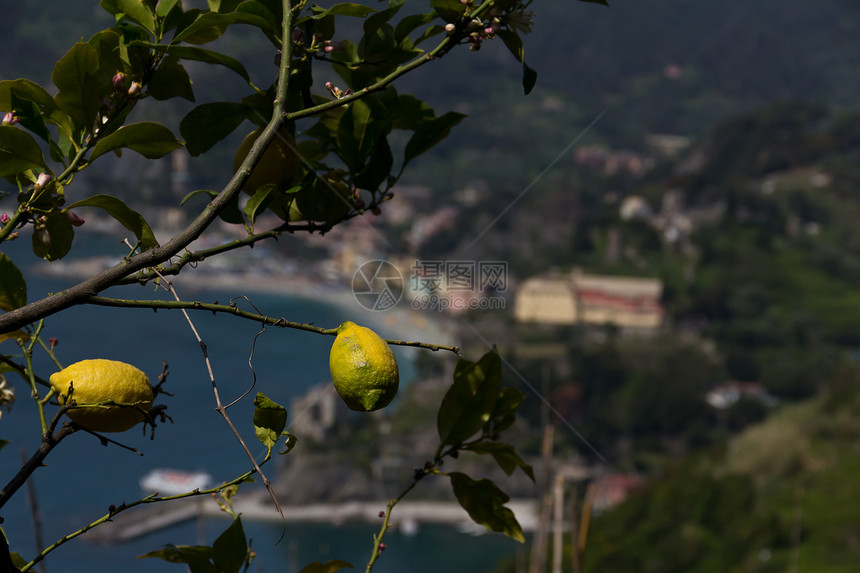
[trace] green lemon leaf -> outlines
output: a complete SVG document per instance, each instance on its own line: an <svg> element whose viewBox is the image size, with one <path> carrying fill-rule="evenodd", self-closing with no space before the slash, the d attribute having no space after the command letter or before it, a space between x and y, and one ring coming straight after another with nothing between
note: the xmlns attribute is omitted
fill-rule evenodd
<svg viewBox="0 0 860 573"><path fill-rule="evenodd" d="M197 61L224 66L236 73L246 81L250 83L250 77L245 67L239 60L213 50L190 46L165 45L147 42L135 41L130 45L141 46L157 51L165 52L181 59Z"/></svg>
<svg viewBox="0 0 860 573"><path fill-rule="evenodd" d="M533 468L522 459L516 452L513 446L505 443L483 441L463 447L463 449L469 451L479 454L491 454L500 467L507 475L510 475L519 467L534 483L535 479Z"/></svg>
<svg viewBox="0 0 860 573"><path fill-rule="evenodd" d="M219 217L225 222L232 224L244 224L243 214L239 207L238 195L228 202L219 213ZM180 205L183 205L194 196L201 194L208 195L211 200L218 195L218 192L213 190L196 190L188 193L180 202Z"/></svg>
<svg viewBox="0 0 860 573"><path fill-rule="evenodd" d="M461 443L480 430L493 414L501 383L501 360L495 352L489 352L476 363L460 359L455 369L453 383L444 397L437 416L437 427L442 445L455 445Z"/></svg>
<svg viewBox="0 0 860 573"><path fill-rule="evenodd" d="M21 272L8 256L0 251L0 310L9 311L26 305L27 301L27 289L26 282Z"/></svg>
<svg viewBox="0 0 860 573"><path fill-rule="evenodd" d="M378 138L375 149L367 164L362 170L355 174L354 180L354 184L358 187L374 191L378 189L390 174L393 164L393 156L386 137L383 135Z"/></svg>
<svg viewBox="0 0 860 573"><path fill-rule="evenodd" d="M220 30L222 32L227 26L235 24L246 24L255 26L268 33L277 33L273 22L255 14L240 12L223 14L212 12L205 12L198 16L195 21L179 33L174 39L173 43L183 42L196 43L203 43L195 40L200 36L207 37Z"/></svg>
<svg viewBox="0 0 860 573"><path fill-rule="evenodd" d="M166 18L180 2L180 0L161 0L158 4L156 8L156 16L159 18Z"/></svg>
<svg viewBox="0 0 860 573"><path fill-rule="evenodd" d="M176 97L180 97L189 101L195 101L191 80L186 70L179 62L179 58L170 54L161 63L148 84L148 94L157 100L163 101Z"/></svg>
<svg viewBox="0 0 860 573"><path fill-rule="evenodd" d="M20 338L25 342L30 340L30 335L25 332L21 330L17 330L1 334L0 335L0 344L6 340L14 340Z"/></svg>
<svg viewBox="0 0 860 573"><path fill-rule="evenodd" d="M141 122L121 127L109 135L99 140L96 144L90 157L90 161L110 151L120 148L127 148L137 152L149 159L156 159L162 157L175 150L182 147L182 142L178 140L168 128L160 124L152 122Z"/></svg>
<svg viewBox="0 0 860 573"><path fill-rule="evenodd" d="M237 515L231 524L214 542L212 546L213 552L213 563L220 573L238 573L244 564L247 558L248 549L246 537L243 528L240 517Z"/></svg>
<svg viewBox="0 0 860 573"><path fill-rule="evenodd" d="M0 81L0 111L12 111L14 108L12 104L12 96L13 94L19 98L36 103L45 116L49 116L56 110L56 105L52 96L40 85L27 79L21 79Z"/></svg>
<svg viewBox="0 0 860 573"><path fill-rule="evenodd" d="M33 232L32 239L33 252L39 257L49 261L57 260L65 256L70 251L74 235L74 230L66 215L61 212L54 212L48 214L42 228Z"/></svg>
<svg viewBox="0 0 860 573"><path fill-rule="evenodd" d="M243 211L249 222L253 226L257 213L266 208L271 200L278 191L274 184L267 184L255 190L253 195L249 198L244 207Z"/></svg>
<svg viewBox="0 0 860 573"><path fill-rule="evenodd" d="M0 177L14 175L35 167L45 167L45 161L41 149L35 139L27 132L14 126L0 126Z"/></svg>
<svg viewBox="0 0 860 573"><path fill-rule="evenodd" d="M114 0L116 7L130 19L134 20L154 35L156 30L155 23L155 18L148 8L145 3L138 0Z"/></svg>
<svg viewBox="0 0 860 573"><path fill-rule="evenodd" d="M11 443L10 441L2 439L0 439L0 450L4 449L3 448ZM18 554L12 554L13 556ZM21 564L26 564L26 562L25 562Z"/></svg>
<svg viewBox="0 0 860 573"><path fill-rule="evenodd" d="M521 527L512 511L503 505L511 499L490 480L486 479L476 481L465 474L453 471L449 476L454 493L462 507L466 510L473 521L493 531L502 533L522 543L525 541Z"/></svg>
<svg viewBox="0 0 860 573"><path fill-rule="evenodd" d="M517 410L525 398L523 394L520 390L510 387L505 387L502 390L496 403L492 416L492 431L496 432L500 432L508 428L515 422Z"/></svg>
<svg viewBox="0 0 860 573"><path fill-rule="evenodd" d="M270 399L263 394L258 392L254 400L254 408L253 421L256 435L261 442L270 452L280 437L286 425L287 417L287 412L285 408Z"/></svg>
<svg viewBox="0 0 860 573"><path fill-rule="evenodd" d="M113 196L99 194L74 203L66 209L72 209L80 207L96 207L105 211L135 235L143 250L149 250L159 245L150 227L142 215L128 207L123 201Z"/></svg>
<svg viewBox="0 0 860 573"><path fill-rule="evenodd" d="M171 563L183 563L188 565L192 573L221 573L210 561L213 551L212 547L204 546L187 546L183 545L177 546L168 543L163 549L151 552L138 556L138 559L145 558L159 558Z"/></svg>
<svg viewBox="0 0 860 573"><path fill-rule="evenodd" d="M186 146L190 154L195 157L207 151L217 143L234 131L251 113L251 108L243 104L228 102L213 102L198 106L191 110L180 122L180 132L186 142Z"/></svg>
<svg viewBox="0 0 860 573"><path fill-rule="evenodd" d="M85 128L88 132L92 130L99 110L99 89L98 82L95 76L99 66L99 59L96 49L88 43L78 42L56 63L51 77L53 82L59 90L54 99L56 105Z"/></svg>
<svg viewBox="0 0 860 573"><path fill-rule="evenodd" d="M462 114L454 112L447 112L444 115L423 121L417 128L415 132L407 143L404 154L404 164L427 151L447 137L451 129L462 121L466 116Z"/></svg>
<svg viewBox="0 0 860 573"><path fill-rule="evenodd" d="M340 560L332 560L325 563L318 562L314 562L304 567L299 573L333 573L345 568L355 568L350 563Z"/></svg>
<svg viewBox="0 0 860 573"><path fill-rule="evenodd" d="M322 19L331 16L346 16L363 18L370 14L376 12L376 10L368 6L355 3L340 3L320 12L314 14L313 19Z"/></svg>
<svg viewBox="0 0 860 573"><path fill-rule="evenodd" d="M465 13L466 5L458 0L432 0L430 4L437 14L445 21L450 23L454 22Z"/></svg>

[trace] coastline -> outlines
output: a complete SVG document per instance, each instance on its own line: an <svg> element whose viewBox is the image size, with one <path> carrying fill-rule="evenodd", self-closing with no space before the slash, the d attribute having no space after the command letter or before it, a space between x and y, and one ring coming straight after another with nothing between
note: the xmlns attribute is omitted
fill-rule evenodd
<svg viewBox="0 0 860 573"><path fill-rule="evenodd" d="M282 506L283 516L277 511L266 491L234 496L232 500L232 509L250 522L327 523L338 526L351 522L382 523L378 512L386 510L387 500L369 501L354 501L339 503L315 503ZM225 518L229 516L207 496L176 500L168 504L157 504L134 509L117 515L110 522L87 534L88 541L108 544L126 542L176 524L196 519ZM398 503L392 513L391 526L408 535L417 532L421 525L437 524L455 527L462 532L474 535L489 533L486 528L474 522L458 503L446 501L405 500ZM524 532L535 532L538 520L538 500L512 499L505 505L514 513Z"/></svg>

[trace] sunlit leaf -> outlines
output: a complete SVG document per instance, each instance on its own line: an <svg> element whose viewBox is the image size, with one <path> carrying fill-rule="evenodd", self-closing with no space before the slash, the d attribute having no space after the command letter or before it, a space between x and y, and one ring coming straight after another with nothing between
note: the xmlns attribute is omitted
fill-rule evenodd
<svg viewBox="0 0 860 573"><path fill-rule="evenodd" d="M0 178L16 174L35 167L45 167L45 162L41 149L35 139L26 131L17 127L9 125L0 127Z"/></svg>
<svg viewBox="0 0 860 573"><path fill-rule="evenodd" d="M9 311L26 305L27 301L27 285L22 273L12 261L5 253L0 252L0 310Z"/></svg>
<svg viewBox="0 0 860 573"><path fill-rule="evenodd" d="M160 0L156 8L156 16L160 18L166 18L180 2L180 0Z"/></svg>
<svg viewBox="0 0 860 573"><path fill-rule="evenodd" d="M194 573L221 573L210 561L213 554L213 549L208 546L188 546L184 545L176 546L168 543L163 549L154 551L138 556L138 559L145 558L159 558L171 563L183 563L188 565L190 570Z"/></svg>
<svg viewBox="0 0 860 573"><path fill-rule="evenodd" d="M272 184L268 184L262 186L255 190L253 194L247 201L243 209L245 216L252 226L254 223L258 212L264 210L271 199L273 194L277 193L277 187Z"/></svg>
<svg viewBox="0 0 860 573"><path fill-rule="evenodd" d="M143 122L123 126L97 142L90 157L90 161L110 151L121 148L127 148L137 152L149 159L156 159L162 157L175 150L182 147L182 142L178 140L168 128L160 124L152 122Z"/></svg>
<svg viewBox="0 0 860 573"><path fill-rule="evenodd" d="M112 196L99 194L74 203L66 208L71 209L82 207L94 207L102 209L119 222L127 229L133 233L139 242L142 250L147 250L157 247L158 243L150 227L141 214L131 209L121 200Z"/></svg>
<svg viewBox="0 0 860 573"><path fill-rule="evenodd" d="M263 445L270 451L278 441L286 425L287 417L287 412L285 408L270 399L263 394L258 392L254 400L254 408L253 421L256 435Z"/></svg>
<svg viewBox="0 0 860 573"><path fill-rule="evenodd" d="M147 7L145 3L138 0L115 0L116 5L126 16L142 25L145 29L154 34L156 30L154 16Z"/></svg>
<svg viewBox="0 0 860 573"><path fill-rule="evenodd" d="M509 501L510 497L497 487L495 483L487 479L476 481L465 474L458 472L448 473L454 493L460 504L468 513L473 521L493 531L502 533L522 543L525 539L521 528L513 512L503 504Z"/></svg>

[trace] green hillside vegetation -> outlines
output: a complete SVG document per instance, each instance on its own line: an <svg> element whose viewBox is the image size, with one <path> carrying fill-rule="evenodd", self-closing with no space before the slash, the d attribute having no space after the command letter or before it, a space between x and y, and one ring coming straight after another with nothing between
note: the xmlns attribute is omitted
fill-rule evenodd
<svg viewBox="0 0 860 573"><path fill-rule="evenodd" d="M856 369L842 371L819 398L781 409L766 421L739 434L724 447L701 454L669 467L656 479L617 508L595 519L586 551L585 571L689 572L696 573L733 571L756 572L786 571L795 558L795 570L834 573L854 571L860 559L860 495L855 484L860 466L860 415L860 380Z"/></svg>

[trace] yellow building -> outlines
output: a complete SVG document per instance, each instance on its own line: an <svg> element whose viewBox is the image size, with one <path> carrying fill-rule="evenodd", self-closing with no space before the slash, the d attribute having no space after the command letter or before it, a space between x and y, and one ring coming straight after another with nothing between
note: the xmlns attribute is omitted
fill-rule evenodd
<svg viewBox="0 0 860 573"><path fill-rule="evenodd" d="M571 324L612 324L623 328L654 329L661 325L664 311L659 301L662 294L662 281L651 278L625 277L586 274L577 269L570 274L545 277L535 277L524 281L518 290L515 303L515 316L518 321L560 325Z"/></svg>

